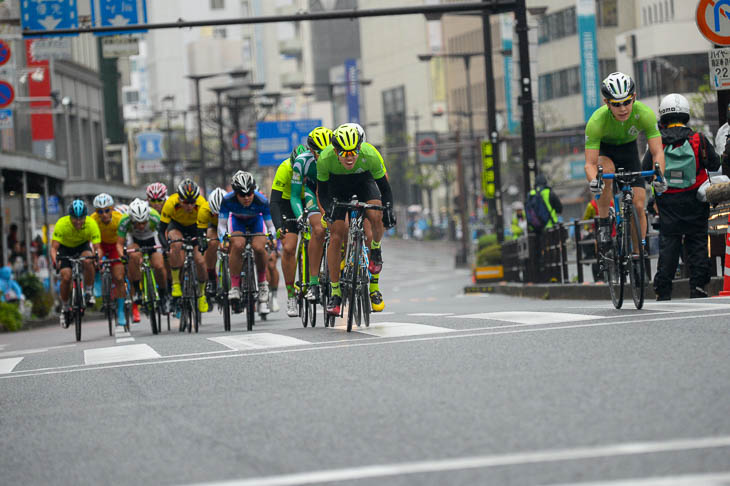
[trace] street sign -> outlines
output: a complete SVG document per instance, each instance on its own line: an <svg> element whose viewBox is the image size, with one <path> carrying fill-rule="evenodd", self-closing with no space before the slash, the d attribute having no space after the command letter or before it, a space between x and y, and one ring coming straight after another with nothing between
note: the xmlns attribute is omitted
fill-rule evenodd
<svg viewBox="0 0 730 486"><path fill-rule="evenodd" d="M6 81L0 81L0 108L5 108L12 104L14 100L15 95L14 90L12 85Z"/></svg>
<svg viewBox="0 0 730 486"><path fill-rule="evenodd" d="M294 148L299 144L306 144L306 139L309 133L315 128L322 125L321 119L310 119L308 120L280 121L281 122L257 122L257 146L260 166L276 166L284 159L289 156Z"/></svg>
<svg viewBox="0 0 730 486"><path fill-rule="evenodd" d="M162 148L163 133L157 132L144 132L136 135L137 146L136 157L139 160L157 160L165 158Z"/></svg>
<svg viewBox="0 0 730 486"><path fill-rule="evenodd" d="M137 25L147 23L147 17L146 0L92 0L91 5L92 23L95 27L110 26L115 26L122 27L130 25ZM98 36L106 36L129 32L122 29L118 31L95 33ZM138 33L147 31L136 31Z"/></svg>
<svg viewBox="0 0 730 486"><path fill-rule="evenodd" d="M481 145L482 151L482 160L483 164L482 175L482 190L485 197L489 199L494 199L496 191L494 169L493 148L493 144L488 141L482 141Z"/></svg>
<svg viewBox="0 0 730 486"><path fill-rule="evenodd" d="M72 29L78 27L77 0L22 0L21 5L21 21L23 30L31 30L46 31L50 33L55 29ZM63 34L66 35L79 35L77 34Z"/></svg>
<svg viewBox="0 0 730 486"><path fill-rule="evenodd" d="M708 51L709 68L710 82L712 89L719 90L723 90L730 89L730 48L720 48L716 49L712 49Z"/></svg>
<svg viewBox="0 0 730 486"><path fill-rule="evenodd" d="M437 151L437 138L438 134L435 132L420 132L416 134L417 158L419 163L437 163L439 159Z"/></svg>
<svg viewBox="0 0 730 486"><path fill-rule="evenodd" d="M0 39L0 66L4 65L10 60L11 56L11 48L8 42L4 40Z"/></svg>
<svg viewBox="0 0 730 486"><path fill-rule="evenodd" d="M249 148L250 142L247 132L244 131L240 131L237 138L234 134L233 141L233 145L235 149L245 150Z"/></svg>
<svg viewBox="0 0 730 486"><path fill-rule="evenodd" d="M110 36L102 38L102 52L104 58L114 58L127 57L139 54L139 38L128 35L120 35L116 36Z"/></svg>
<svg viewBox="0 0 730 486"><path fill-rule="evenodd" d="M161 160L137 160L137 172L141 174L158 173L165 173L165 168Z"/></svg>
<svg viewBox="0 0 730 486"><path fill-rule="evenodd" d="M13 114L12 110L8 109L0 109L0 130L8 129L12 129L14 125L13 124L13 118L12 114Z"/></svg>
<svg viewBox="0 0 730 486"><path fill-rule="evenodd" d="M717 45L730 46L730 3L726 0L700 0L697 7L696 14L696 24L701 34L712 43Z"/></svg>
<svg viewBox="0 0 730 486"><path fill-rule="evenodd" d="M33 59L38 60L72 60L72 52L71 39L67 37L55 37L53 38L49 38L35 39L31 45L31 54Z"/></svg>

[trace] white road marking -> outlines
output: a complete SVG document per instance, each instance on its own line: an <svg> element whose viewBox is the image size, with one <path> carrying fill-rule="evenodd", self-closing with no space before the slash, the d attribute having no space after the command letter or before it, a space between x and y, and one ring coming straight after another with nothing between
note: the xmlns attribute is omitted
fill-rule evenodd
<svg viewBox="0 0 730 486"><path fill-rule="evenodd" d="M669 452L730 447L730 436L712 438L684 439L613 444L602 446L537 451L507 454L485 455L423 461L386 464L288 474L219 482L206 484L218 486L290 486L389 477L406 475L521 465L639 455Z"/></svg>
<svg viewBox="0 0 730 486"><path fill-rule="evenodd" d="M730 472L726 473L716 473L667 477L634 478L625 480L606 481L571 483L567 483L560 485L555 484L550 486L718 486L730 484Z"/></svg>
<svg viewBox="0 0 730 486"><path fill-rule="evenodd" d="M100 364L104 364L121 362L160 358L161 356L149 346L146 344L138 344L134 345L128 345L84 350L84 360L87 365Z"/></svg>
<svg viewBox="0 0 730 486"><path fill-rule="evenodd" d="M453 313L412 313L406 315L410 316L431 317L435 317L450 316L455 314Z"/></svg>
<svg viewBox="0 0 730 486"><path fill-rule="evenodd" d="M0 359L0 374L4 374L11 373L14 368L25 358L21 357L15 357L17 358L12 358Z"/></svg>
<svg viewBox="0 0 730 486"><path fill-rule="evenodd" d="M505 311L503 312L495 312L464 315L456 316L460 318L497 320L511 322L534 325L541 324L547 324L582 321L589 320L606 318L608 316L602 316L554 312L515 311Z"/></svg>
<svg viewBox="0 0 730 486"><path fill-rule="evenodd" d="M310 342L284 335L280 335L271 333L254 333L256 334L244 335L226 336L211 338L207 339L218 343L237 351L242 351L256 349L276 348L311 344Z"/></svg>
<svg viewBox="0 0 730 486"><path fill-rule="evenodd" d="M649 309L654 311L677 312L705 312L709 310L725 310L730 309L730 304L720 304L688 302L647 302L643 305L645 309Z"/></svg>
<svg viewBox="0 0 730 486"><path fill-rule="evenodd" d="M622 325L654 325L663 321L684 321L679 324L690 322L685 315L647 319L634 319L622 321L614 321L546 327L531 329L504 329L518 327L531 327L535 324L519 324L503 326L493 326L460 330L453 330L449 333L443 333L435 336L415 337L408 339L398 339L384 340L378 337L364 337L354 342L349 339L316 343L312 343L307 347L297 347L285 349L264 350L235 353L231 351L219 351L183 354L166 356L160 360L135 363L112 364L91 366L85 365L72 365L21 371L1 376L0 380L18 378L70 373L82 371L93 371L125 367L156 365L234 358L244 358L257 356L303 352L371 346L380 346L404 344L452 339L456 339L540 332L571 330ZM730 316L729 312L693 316L697 318ZM718 324L717 320L710 324Z"/></svg>
<svg viewBox="0 0 730 486"><path fill-rule="evenodd" d="M131 333L123 330L115 330L115 337L120 338L131 337Z"/></svg>
<svg viewBox="0 0 730 486"><path fill-rule="evenodd" d="M118 344L135 341L136 340L132 337L122 337L124 338L120 338L116 339L116 343Z"/></svg>
<svg viewBox="0 0 730 486"><path fill-rule="evenodd" d="M421 335L449 332L454 330L446 328L413 323L391 322L379 322L377 323L371 323L371 327L361 327L356 329L356 332L384 338L395 337Z"/></svg>
<svg viewBox="0 0 730 486"><path fill-rule="evenodd" d="M0 357L14 356L22 354L22 355L33 354L41 353L46 352L52 349L59 349L76 346L76 344L65 345L53 346L45 348L39 348L19 350L5 351L7 352L0 353Z"/></svg>

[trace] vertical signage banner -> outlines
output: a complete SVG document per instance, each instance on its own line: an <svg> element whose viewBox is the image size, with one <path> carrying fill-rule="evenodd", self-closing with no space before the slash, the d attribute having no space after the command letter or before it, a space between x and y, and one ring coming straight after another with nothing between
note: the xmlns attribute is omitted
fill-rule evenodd
<svg viewBox="0 0 730 486"><path fill-rule="evenodd" d="M45 98L49 101L34 101L30 103L31 112L35 109L41 113L31 113L32 152L36 155L50 159L55 159L54 123L50 98L51 92L51 76L48 60L38 60L33 57L32 45L36 40L25 40L27 67L39 68L38 72L42 72L43 76L28 76L28 93L31 98Z"/></svg>
<svg viewBox="0 0 730 486"><path fill-rule="evenodd" d="M505 88L505 96L507 112L507 125L508 131L512 133L516 131L518 125L513 115L512 92L512 81L513 61L512 54L502 56L504 57L504 70L505 76L504 80ZM500 16L501 24L501 39L503 52L511 52L513 45L512 40L514 23L513 14L503 14Z"/></svg>
<svg viewBox="0 0 730 486"><path fill-rule="evenodd" d="M346 93L349 122L360 123L359 104L359 97L360 83L357 62L355 59L347 59L345 62Z"/></svg>
<svg viewBox="0 0 730 486"><path fill-rule="evenodd" d="M581 59L581 79L585 122L589 119L595 110L599 108L601 103L599 92L600 81L596 41L596 0L577 0L577 22Z"/></svg>

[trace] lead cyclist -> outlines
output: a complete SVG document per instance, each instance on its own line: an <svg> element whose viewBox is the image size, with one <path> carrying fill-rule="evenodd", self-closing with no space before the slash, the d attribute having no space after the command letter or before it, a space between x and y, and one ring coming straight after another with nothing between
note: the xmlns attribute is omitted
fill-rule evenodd
<svg viewBox="0 0 730 486"><path fill-rule="evenodd" d="M665 162L661 135L657 127L657 119L655 113L647 106L636 100L635 82L628 76L619 72L613 72L600 84L605 105L595 111L586 125L585 162L585 171L591 192L601 196L598 200L598 237L599 249L603 252L611 243L611 229L609 215L609 207L613 197L613 184L605 184L597 179L599 164L605 173L615 173L617 169L634 172L642 170L636 140L639 133L644 131L653 161L659 164L661 173L664 174ZM645 238L647 226L644 208L646 199L646 193L643 179L639 178L631 184L633 188L633 203L638 215L642 238ZM652 183L655 191L660 195L666 188L666 182L655 178Z"/></svg>

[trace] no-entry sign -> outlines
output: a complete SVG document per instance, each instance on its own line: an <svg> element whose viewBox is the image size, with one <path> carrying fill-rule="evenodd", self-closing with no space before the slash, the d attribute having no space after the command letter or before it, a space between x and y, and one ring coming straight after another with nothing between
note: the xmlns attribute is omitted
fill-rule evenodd
<svg viewBox="0 0 730 486"><path fill-rule="evenodd" d="M10 60L11 56L11 49L9 44L7 41L0 39L0 66L4 65Z"/></svg>
<svg viewBox="0 0 730 486"><path fill-rule="evenodd" d="M15 93L12 85L5 81L0 81L0 108L4 108L9 106L14 100Z"/></svg>

